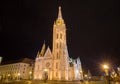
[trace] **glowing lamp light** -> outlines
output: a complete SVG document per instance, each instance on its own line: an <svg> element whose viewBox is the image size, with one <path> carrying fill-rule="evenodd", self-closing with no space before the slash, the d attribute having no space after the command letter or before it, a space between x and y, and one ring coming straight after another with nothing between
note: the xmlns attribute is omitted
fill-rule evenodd
<svg viewBox="0 0 120 84"><path fill-rule="evenodd" d="M82 73L82 70L80 70L80 73Z"/></svg>
<svg viewBox="0 0 120 84"><path fill-rule="evenodd" d="M45 69L43 70L46 72L49 70Z"/></svg>
<svg viewBox="0 0 120 84"><path fill-rule="evenodd" d="M40 75L39 78L40 79L42 79Z"/></svg>
<svg viewBox="0 0 120 84"><path fill-rule="evenodd" d="M30 74L32 74L31 70L29 73Z"/></svg>
<svg viewBox="0 0 120 84"><path fill-rule="evenodd" d="M10 76L10 74L7 75Z"/></svg>
<svg viewBox="0 0 120 84"><path fill-rule="evenodd" d="M103 66L104 69L109 69L109 66L105 64Z"/></svg>
<svg viewBox="0 0 120 84"><path fill-rule="evenodd" d="M83 75L86 77L87 77L87 74Z"/></svg>
<svg viewBox="0 0 120 84"><path fill-rule="evenodd" d="M80 71L76 70L76 74L77 73Z"/></svg>
<svg viewBox="0 0 120 84"><path fill-rule="evenodd" d="M18 76L20 76L20 73L18 73Z"/></svg>

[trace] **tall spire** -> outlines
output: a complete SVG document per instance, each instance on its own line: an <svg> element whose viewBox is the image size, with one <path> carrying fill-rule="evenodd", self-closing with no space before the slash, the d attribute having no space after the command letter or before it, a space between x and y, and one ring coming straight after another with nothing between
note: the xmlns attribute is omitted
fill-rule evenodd
<svg viewBox="0 0 120 84"><path fill-rule="evenodd" d="M58 17L58 19L62 19L62 15L61 6L59 6Z"/></svg>
<svg viewBox="0 0 120 84"><path fill-rule="evenodd" d="M46 47L45 42L46 41L44 41L40 54L40 56L43 56L45 52Z"/></svg>
<svg viewBox="0 0 120 84"><path fill-rule="evenodd" d="M39 50L36 57L39 58Z"/></svg>

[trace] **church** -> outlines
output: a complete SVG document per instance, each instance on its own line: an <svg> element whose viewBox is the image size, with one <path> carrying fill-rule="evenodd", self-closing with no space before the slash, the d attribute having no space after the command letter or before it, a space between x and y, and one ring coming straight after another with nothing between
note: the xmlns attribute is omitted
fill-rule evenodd
<svg viewBox="0 0 120 84"><path fill-rule="evenodd" d="M53 25L53 44L52 51L48 46L47 49L44 41L41 51L38 51L35 61L34 73L33 74L34 78L32 79L37 80L45 80L47 77L47 80L56 80L63 81L61 80L65 81L72 80L70 81L75 80L82 80L83 78L81 63L80 58L79 60L79 56L77 59L73 59L69 57L69 53L68 52L66 38L67 38L66 35L66 25L62 16L61 6L60 8L59 6L58 15L58 16Z"/></svg>

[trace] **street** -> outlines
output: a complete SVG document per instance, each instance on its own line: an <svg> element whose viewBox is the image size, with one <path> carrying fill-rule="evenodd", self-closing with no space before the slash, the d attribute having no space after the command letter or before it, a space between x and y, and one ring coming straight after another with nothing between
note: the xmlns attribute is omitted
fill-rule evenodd
<svg viewBox="0 0 120 84"><path fill-rule="evenodd" d="M41 81L34 81L36 80L32 81L22 80L24 81L12 81L0 82L0 84L108 84L102 81L98 81L84 82L77 81L71 82L66 82L52 81L45 81L47 82ZM120 82L116 82L116 83L111 82L111 84L120 84Z"/></svg>

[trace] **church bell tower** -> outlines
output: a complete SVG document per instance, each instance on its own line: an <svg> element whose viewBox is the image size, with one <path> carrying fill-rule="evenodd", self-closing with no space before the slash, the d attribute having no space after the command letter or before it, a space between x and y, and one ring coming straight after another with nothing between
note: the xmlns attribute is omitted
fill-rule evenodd
<svg viewBox="0 0 120 84"><path fill-rule="evenodd" d="M68 53L66 39L66 26L64 21L62 17L62 14L61 7L59 7L58 16L58 17L54 23L53 28L53 47L52 52L54 61L53 64L53 73L54 71L53 76L53 80L68 80L68 56L69 58Z"/></svg>

